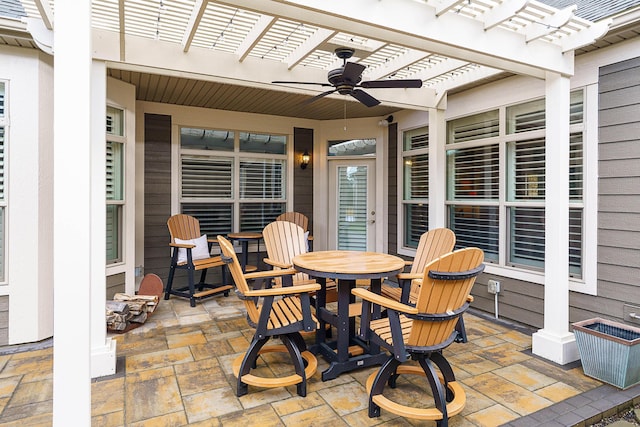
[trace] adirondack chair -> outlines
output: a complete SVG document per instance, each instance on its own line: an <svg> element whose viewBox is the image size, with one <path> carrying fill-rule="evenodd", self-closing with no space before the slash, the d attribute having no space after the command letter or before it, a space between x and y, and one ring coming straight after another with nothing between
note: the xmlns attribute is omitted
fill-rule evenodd
<svg viewBox="0 0 640 427"><path fill-rule="evenodd" d="M167 224L171 237L169 245L172 249L171 264L165 292L165 301L172 295L189 298L191 307L195 307L196 300L222 293L227 297L232 286L224 284L209 284L205 283L208 268L223 267L224 263L220 256L211 257L210 252L211 246L215 239L208 239L206 235L201 235L199 221L194 217L183 214L178 214L169 218ZM188 286L173 289L173 283L175 272L179 269L187 270ZM194 283L194 271L201 271L200 282ZM226 281L223 268L222 273L222 282Z"/></svg>
<svg viewBox="0 0 640 427"><path fill-rule="evenodd" d="M457 335L455 328L458 317L469 307L467 298L476 278L484 269L482 249L466 248L441 256L427 265L418 294L415 306L404 304L361 288L354 288L351 293L363 299L360 337L378 344L390 351L391 355L378 372L372 374L365 383L369 397L369 417L380 416L381 408L402 416L424 420L436 420L438 426L448 427L448 418L457 414L464 408L466 400L465 392L456 380L452 368L441 351L454 341ZM435 407L423 408L410 407L393 401L383 395L385 383L395 389L398 376L403 374L425 375L427 379L434 399ZM388 317L372 319L372 305L378 305L387 309ZM402 364L410 359L418 361L419 366Z"/></svg>
<svg viewBox="0 0 640 427"><path fill-rule="evenodd" d="M292 211L280 214L276 219L276 221L286 221L291 222L300 226L307 235L307 240L310 251L312 247L313 236L309 235L308 231L308 225L309 221L307 216L301 213Z"/></svg>
<svg viewBox="0 0 640 427"><path fill-rule="evenodd" d="M436 228L423 233L420 238L414 259L407 264L411 266L409 272L404 272L397 275L399 287L395 287L383 284L381 291L381 295L406 304L409 303L413 305L416 301L425 267L428 263L442 255L448 253L454 249L456 238L455 233L451 230L447 228ZM463 317L460 316L456 329L460 333L456 339L459 342L467 342L467 337ZM469 302L473 302L473 297L469 294Z"/></svg>
<svg viewBox="0 0 640 427"><path fill-rule="evenodd" d="M241 265L231 243L223 236L217 237L222 253L222 258L227 264L235 283L238 296L243 300L247 311L248 323L256 329L252 341L245 354L237 358L233 364L233 372L237 379L237 397L247 394L249 385L261 387L276 387L296 385L298 395L305 397L307 379L317 371L317 358L307 350L305 342L300 333L302 331L310 332L317 330L317 320L312 316L309 293L320 290L318 283L292 286L290 279L296 270L286 269L243 273ZM265 352L289 352L296 374L275 378L258 377L250 372L257 367L258 357ZM271 337L279 337L284 345L264 346ZM271 280L276 277L285 279L282 287L271 287ZM247 281L253 281L253 289L250 288Z"/></svg>
<svg viewBox="0 0 640 427"><path fill-rule="evenodd" d="M302 227L292 222L286 221L275 221L266 225L262 233L267 253L267 257L264 262L276 269L288 269L293 267L292 262L293 257L308 252L306 240L304 231ZM327 280L326 285L326 302L333 302L337 301L337 290L335 281ZM315 283L315 280L311 278L305 273L298 273L293 276L292 280L294 285L311 283ZM280 284L280 280L275 282Z"/></svg>

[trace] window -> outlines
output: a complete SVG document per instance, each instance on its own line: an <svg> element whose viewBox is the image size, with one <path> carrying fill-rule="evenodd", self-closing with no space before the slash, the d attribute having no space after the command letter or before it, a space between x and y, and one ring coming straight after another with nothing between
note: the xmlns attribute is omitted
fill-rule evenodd
<svg viewBox="0 0 640 427"><path fill-rule="evenodd" d="M403 132L402 171L402 182L403 192L402 205L404 225L403 240L403 247L417 248L420 236L429 229L429 206L428 202L429 194L429 139L428 126Z"/></svg>
<svg viewBox="0 0 640 427"><path fill-rule="evenodd" d="M181 212L194 216L200 221L201 232L209 235L226 234L233 231L260 231L270 222L286 210L286 136L269 134L200 129L184 127L180 129L180 200Z"/></svg>
<svg viewBox="0 0 640 427"><path fill-rule="evenodd" d="M5 152L6 146L6 128L7 124L6 117L7 104L6 103L7 83L0 81L0 281L3 282L6 280L5 268L6 260L6 232L6 213L7 207L6 188L7 188L5 180L6 174Z"/></svg>
<svg viewBox="0 0 640 427"><path fill-rule="evenodd" d="M124 194L124 111L113 107L107 107L106 128L107 138L106 151L106 264L113 264L123 261L122 247L123 239L123 213L125 201Z"/></svg>
<svg viewBox="0 0 640 427"><path fill-rule="evenodd" d="M501 265L541 272L544 267L545 245L545 107L544 98L524 103L449 121L447 125L447 203L449 227L456 232L458 247L477 246L484 250L486 260ZM572 277L582 277L583 227L583 95L582 90L571 93L571 108L570 163L567 170L570 181L570 215L569 247L570 273ZM500 227L504 227L504 254L500 253ZM500 130L500 116L505 118L504 135ZM500 191L503 185L505 189L504 196Z"/></svg>

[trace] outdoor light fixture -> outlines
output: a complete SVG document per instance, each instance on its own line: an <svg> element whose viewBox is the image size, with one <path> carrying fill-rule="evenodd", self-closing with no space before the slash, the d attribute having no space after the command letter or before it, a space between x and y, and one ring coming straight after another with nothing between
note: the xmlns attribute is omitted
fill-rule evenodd
<svg viewBox="0 0 640 427"><path fill-rule="evenodd" d="M307 150L305 150L301 157L301 169L306 169L310 161L310 156Z"/></svg>
<svg viewBox="0 0 640 427"><path fill-rule="evenodd" d="M393 118L394 119L392 115L389 115L387 118L383 119L378 122L378 125L382 127L386 127L393 122Z"/></svg>

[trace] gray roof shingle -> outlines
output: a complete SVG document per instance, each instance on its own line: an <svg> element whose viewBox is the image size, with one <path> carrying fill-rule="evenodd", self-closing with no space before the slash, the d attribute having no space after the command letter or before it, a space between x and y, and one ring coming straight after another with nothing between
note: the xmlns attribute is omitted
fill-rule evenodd
<svg viewBox="0 0 640 427"><path fill-rule="evenodd" d="M595 22L600 20L617 14L636 7L640 6L640 0L554 0L539 0L545 4L560 9L573 5L577 5L576 16Z"/></svg>
<svg viewBox="0 0 640 427"><path fill-rule="evenodd" d="M0 17L16 18L20 18L26 16L25 11L20 0L0 0Z"/></svg>

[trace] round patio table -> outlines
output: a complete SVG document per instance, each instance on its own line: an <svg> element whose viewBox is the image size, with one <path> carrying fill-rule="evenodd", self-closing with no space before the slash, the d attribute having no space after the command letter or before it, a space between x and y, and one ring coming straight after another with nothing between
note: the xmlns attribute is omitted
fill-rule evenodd
<svg viewBox="0 0 640 427"><path fill-rule="evenodd" d="M321 354L330 364L329 368L322 372L322 381L334 379L341 373L364 367L381 364L388 358L386 354L380 352L379 346L364 342L355 335L355 318L349 314L350 306L356 301L350 290L356 286L356 280L369 279L372 292L380 293L381 281L402 271L405 265L404 260L396 256L374 252L331 250L311 252L295 256L292 260L295 269L316 278L322 287L316 297L316 314L321 326L316 332L316 344L310 349ZM338 288L337 314L326 309L326 278L336 279ZM337 341L327 341L325 329L326 322L337 328ZM354 346L361 347L364 351L354 351ZM373 317L380 315L379 310Z"/></svg>

